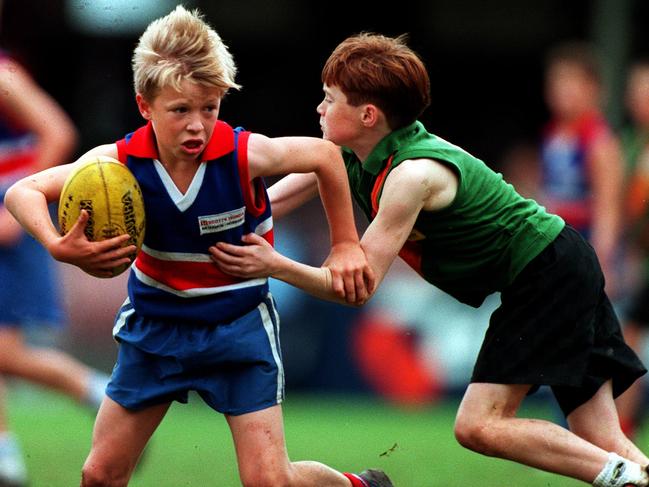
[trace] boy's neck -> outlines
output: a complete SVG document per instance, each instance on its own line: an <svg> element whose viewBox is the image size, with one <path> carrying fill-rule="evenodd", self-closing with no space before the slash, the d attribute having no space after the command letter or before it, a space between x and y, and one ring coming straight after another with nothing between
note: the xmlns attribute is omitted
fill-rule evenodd
<svg viewBox="0 0 649 487"><path fill-rule="evenodd" d="M362 137L358 138L350 148L361 162L363 162L367 159L379 142L392 132L388 129L383 129L385 130L369 131Z"/></svg>

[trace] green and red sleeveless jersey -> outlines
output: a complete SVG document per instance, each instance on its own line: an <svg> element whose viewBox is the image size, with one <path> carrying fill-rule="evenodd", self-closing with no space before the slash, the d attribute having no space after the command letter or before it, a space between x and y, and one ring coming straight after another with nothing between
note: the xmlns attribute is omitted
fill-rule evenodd
<svg viewBox="0 0 649 487"><path fill-rule="evenodd" d="M493 171L485 163L458 147L428 132L419 121L395 131L379 142L367 159L362 163L350 150L342 149L353 196L371 222L378 210L384 182L390 171L405 160L426 158L436 160L450 167L457 175L459 183L457 193L450 206L435 212L421 211L409 238L399 255L426 280L464 303L478 307L488 295L501 290L513 281L517 274L555 238L565 226L561 217L550 214L535 201L521 197L511 185L504 181L502 175Z"/></svg>

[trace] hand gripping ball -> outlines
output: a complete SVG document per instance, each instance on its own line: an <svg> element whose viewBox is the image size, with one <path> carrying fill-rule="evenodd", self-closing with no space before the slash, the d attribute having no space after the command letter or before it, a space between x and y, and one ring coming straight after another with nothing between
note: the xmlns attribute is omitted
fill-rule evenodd
<svg viewBox="0 0 649 487"><path fill-rule="evenodd" d="M84 233L90 241L100 241L127 233L131 236L126 245L135 245L139 251L143 242L145 226L145 214L143 198L139 184L128 168L117 160L104 156L88 158L84 163L76 168L68 175L60 196L58 212L58 221L61 234L65 236L76 222L82 209L90 213ZM113 277L125 271L130 266L127 264L113 269Z"/></svg>

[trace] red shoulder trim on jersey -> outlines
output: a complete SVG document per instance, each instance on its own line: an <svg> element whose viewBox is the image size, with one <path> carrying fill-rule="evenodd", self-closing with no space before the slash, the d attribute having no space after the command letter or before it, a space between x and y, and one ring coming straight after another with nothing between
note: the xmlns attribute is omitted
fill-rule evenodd
<svg viewBox="0 0 649 487"><path fill-rule="evenodd" d="M266 200L264 197L264 187L261 178L256 178L252 181L250 181L248 161L248 140L251 132L239 132L238 141L238 145L237 149L240 184L248 212L256 217L261 215L266 209ZM255 190L253 196L253 190L251 184L254 184Z"/></svg>
<svg viewBox="0 0 649 487"><path fill-rule="evenodd" d="M149 121L146 125L136 130L125 144L125 152L127 156L131 156L143 158L159 159L155 135L151 122ZM217 121L211 138L208 142L201 159L205 161L216 159L234 150L234 133L232 128L225 122L221 121Z"/></svg>
<svg viewBox="0 0 649 487"><path fill-rule="evenodd" d="M390 170L394 155L391 155L388 160L386 165L381 171L377 177L374 184L371 194L372 213L372 217L376 216L378 212L379 206L379 195L380 195L386 178Z"/></svg>
<svg viewBox="0 0 649 487"><path fill-rule="evenodd" d="M158 159L159 157L156 144L155 137L151 121L149 121L145 126L141 127L134 132L128 141L125 141L124 147L126 156L132 156L142 158Z"/></svg>
<svg viewBox="0 0 649 487"><path fill-rule="evenodd" d="M234 132L231 126L225 122L219 120L217 121L211 138L203 152L202 161L210 161L226 155L234 150Z"/></svg>
<svg viewBox="0 0 649 487"><path fill-rule="evenodd" d="M122 139L118 141L117 140L116 144L118 156L118 159L121 163L126 164L127 158L126 143L126 139Z"/></svg>

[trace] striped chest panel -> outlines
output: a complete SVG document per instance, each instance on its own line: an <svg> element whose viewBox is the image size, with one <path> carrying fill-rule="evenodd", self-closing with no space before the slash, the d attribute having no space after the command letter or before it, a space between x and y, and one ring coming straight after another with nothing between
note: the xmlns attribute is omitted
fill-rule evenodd
<svg viewBox="0 0 649 487"><path fill-rule="evenodd" d="M239 292L256 288L267 289L267 279L240 279L221 272L211 261L207 248L219 241L240 244L242 235L254 232L273 242L273 225L268 198L263 181L259 179L254 181L254 192L247 178L246 142L248 133L236 130L233 150L201 163L188 189L184 194L180 193L160 162L153 158L126 156L126 163L138 181L143 193L146 215L146 227L144 244L133 266L129 284L129 293L137 311L163 317L176 312L168 304L182 301L182 315L190 318L194 313L192 306L196 301L196 316L203 315L208 308L210 314L221 316L239 308L244 309L257 303L258 292Z"/></svg>

